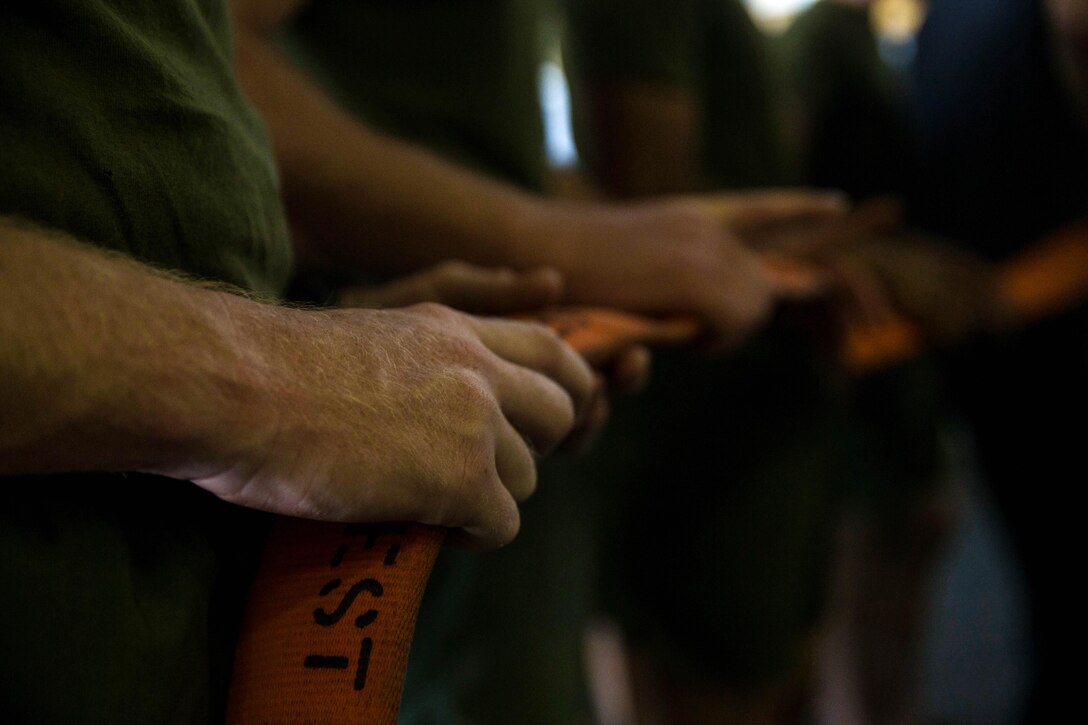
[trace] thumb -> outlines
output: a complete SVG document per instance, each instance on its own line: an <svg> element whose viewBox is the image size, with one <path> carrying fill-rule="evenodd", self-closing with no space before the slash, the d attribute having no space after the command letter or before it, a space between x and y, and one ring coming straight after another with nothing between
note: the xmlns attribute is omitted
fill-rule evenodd
<svg viewBox="0 0 1088 725"><path fill-rule="evenodd" d="M478 314L499 315L537 310L557 303L562 298L564 285L560 272L551 268L540 268L524 272L507 269L495 269L464 265L459 265L433 281L440 302L457 309Z"/></svg>
<svg viewBox="0 0 1088 725"><path fill-rule="evenodd" d="M541 268L525 272L518 272L508 269L485 268L458 261L449 261L388 283L373 287L349 287L340 291L337 304L342 307L372 307L377 308L400 307L426 302L435 302L466 312L485 315L500 315L515 312L534 311L557 303L563 295L563 280L555 269Z"/></svg>
<svg viewBox="0 0 1088 725"><path fill-rule="evenodd" d="M757 230L765 226L809 220L822 220L839 217L849 210L849 202L841 192L800 189L775 189L703 196L700 200L709 213L721 224L740 234Z"/></svg>

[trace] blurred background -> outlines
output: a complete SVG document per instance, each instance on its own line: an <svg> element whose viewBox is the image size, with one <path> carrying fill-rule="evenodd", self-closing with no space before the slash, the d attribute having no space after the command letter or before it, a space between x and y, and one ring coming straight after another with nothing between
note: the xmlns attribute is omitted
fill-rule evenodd
<svg viewBox="0 0 1088 725"><path fill-rule="evenodd" d="M826 227L790 229L751 244L802 260L827 274L831 291L824 305L783 305L766 330L725 360L680 351L657 354L651 387L635 399L617 402L612 423L589 459L545 463L539 493L525 506L522 533L513 546L484 558L445 553L431 591L454 592L468 615L453 620L449 602L425 601L409 671L402 722L432 722L451 699L468 722L601 723L1007 724L1055 721L1077 706L1076 666L1084 621L1076 588L1082 518L1073 500L1085 473L1078 455L1084 440L1088 336L1083 298L1088 244L1088 8L1082 0L487 0L350 3L316 0L300 14L285 46L349 108L380 129L538 194L611 202L795 185L842 190L855 206L846 219ZM455 653L456 670L441 666L442 651Z"/></svg>

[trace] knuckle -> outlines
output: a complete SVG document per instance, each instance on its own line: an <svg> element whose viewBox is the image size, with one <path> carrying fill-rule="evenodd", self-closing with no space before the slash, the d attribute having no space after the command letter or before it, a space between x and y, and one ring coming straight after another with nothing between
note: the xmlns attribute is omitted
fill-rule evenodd
<svg viewBox="0 0 1088 725"><path fill-rule="evenodd" d="M499 404L494 392L479 372L468 367L457 371L450 376L452 391L452 415L461 417L469 422L478 424L492 422L499 411Z"/></svg>
<svg viewBox="0 0 1088 725"><path fill-rule="evenodd" d="M440 356L442 361L451 368L473 373L483 372L489 376L497 363L497 356L483 341L475 330L465 322L464 316L451 310L442 325L440 332Z"/></svg>
<svg viewBox="0 0 1088 725"><path fill-rule="evenodd" d="M410 306L412 311L429 318L444 322L454 321L458 319L458 313L445 305L434 302L423 302Z"/></svg>

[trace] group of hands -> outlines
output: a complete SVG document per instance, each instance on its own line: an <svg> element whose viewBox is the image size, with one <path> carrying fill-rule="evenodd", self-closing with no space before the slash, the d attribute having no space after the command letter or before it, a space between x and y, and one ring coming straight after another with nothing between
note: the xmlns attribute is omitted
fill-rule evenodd
<svg viewBox="0 0 1088 725"><path fill-rule="evenodd" d="M538 231L576 240L574 258L557 260L555 267L513 271L449 261L381 286L343 289L333 310L283 310L290 319L270 351L288 377L278 382L276 410L263 435L236 450L225 451L217 465L182 474L227 500L279 513L321 520L414 521L451 528L460 543L484 549L504 545L516 536L520 523L518 507L537 487L536 461L559 447L583 448L607 420L609 394L638 390L649 376L650 357L646 348L630 344L592 366L545 325L509 317L564 305L606 307L649 316L684 316L699 320L706 348L720 353L740 344L785 300L812 304L833 317L832 329L878 324L906 314L936 338L949 339L988 322L997 309L993 268L949 247L905 234L895 202L880 202L853 210L839 194L785 190L683 198L616 205L555 203L555 214Z"/></svg>

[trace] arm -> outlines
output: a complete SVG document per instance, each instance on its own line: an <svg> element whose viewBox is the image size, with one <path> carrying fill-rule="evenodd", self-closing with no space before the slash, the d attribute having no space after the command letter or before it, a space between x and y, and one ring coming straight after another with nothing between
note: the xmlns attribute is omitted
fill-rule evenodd
<svg viewBox="0 0 1088 725"><path fill-rule="evenodd" d="M271 38L301 2L290 0L277 4L235 0L238 73L243 86L268 121L282 174L289 210L316 253L346 264L403 272L452 258L483 265L511 266L517 270L550 265L562 274L570 302L615 306L644 313L685 313L700 316L723 338L735 338L765 318L778 290L730 229L737 217L720 214L717 199L677 199L636 206L547 201L456 167L413 147L375 133L346 114L276 53ZM816 195L791 194L762 205L760 213L772 206L788 217L837 212L839 200Z"/></svg>
<svg viewBox="0 0 1088 725"><path fill-rule="evenodd" d="M390 311L311 312L281 308L170 278L125 258L112 257L56 235L0 222L0 368L5 390L0 405L0 475L95 470L141 470L190 480L226 500L249 507L300 517L344 521L406 520L461 528L482 544L500 544L512 539L518 528L517 502L530 494L535 486L534 460L523 436L538 450L548 451L564 436L593 392L592 373L578 357L542 326L476 319L433 305Z"/></svg>
<svg viewBox="0 0 1088 725"><path fill-rule="evenodd" d="M270 3L253 0L233 1L235 16L236 67L241 85L266 118L281 171L289 213L314 253L349 265L392 272L410 271L453 257L484 265L540 266L542 257L529 247L526 228L534 225L544 210L541 199L454 165L416 147L374 131L350 116L277 52L273 42L274 33L304 4L304 0L282 0Z"/></svg>

